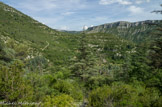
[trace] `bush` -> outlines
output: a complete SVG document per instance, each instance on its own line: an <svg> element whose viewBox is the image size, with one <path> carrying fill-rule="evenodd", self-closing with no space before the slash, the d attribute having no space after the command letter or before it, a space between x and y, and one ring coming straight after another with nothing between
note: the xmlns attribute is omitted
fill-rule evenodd
<svg viewBox="0 0 162 107"><path fill-rule="evenodd" d="M57 96L52 97L48 96L45 98L44 103L42 106L47 107L55 107L53 106L60 107L76 107L74 103L74 99L70 96L66 94L62 94Z"/></svg>
<svg viewBox="0 0 162 107"><path fill-rule="evenodd" d="M110 88L110 86L106 86L100 87L96 89L91 92L88 99L89 101L89 106L98 107L105 107L109 106L122 107L144 107L156 107L156 105L160 105L161 103L159 103L157 104L158 99L160 101L159 97L159 93L157 89L153 88L146 88L143 86L134 86L126 84L119 82L115 83L114 82Z"/></svg>
<svg viewBox="0 0 162 107"><path fill-rule="evenodd" d="M53 84L52 88L56 90L55 91L57 90L59 93L63 93L71 96L76 100L81 100L82 98L82 91L78 88L77 84L73 83L68 82L69 81L62 80L58 80ZM74 84L76 85L74 86L73 84Z"/></svg>

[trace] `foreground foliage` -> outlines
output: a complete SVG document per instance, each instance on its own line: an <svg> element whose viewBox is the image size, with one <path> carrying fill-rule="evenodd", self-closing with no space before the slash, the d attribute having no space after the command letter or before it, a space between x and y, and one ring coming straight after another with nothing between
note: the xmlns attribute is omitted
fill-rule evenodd
<svg viewBox="0 0 162 107"><path fill-rule="evenodd" d="M0 11L1 13L0 20L7 20L7 22L0 22L0 102L12 102L16 103L21 102L41 102L40 106L53 107L51 106L62 107L77 107L81 106L96 107L162 107L162 78L161 57L162 53L161 42L161 22L158 26L158 36L154 42L147 41L140 44L138 44L123 39L117 36L111 34L99 33L87 34L83 33L79 34L74 34L62 33L51 29L44 25L43 25L18 11L0 2Z"/></svg>

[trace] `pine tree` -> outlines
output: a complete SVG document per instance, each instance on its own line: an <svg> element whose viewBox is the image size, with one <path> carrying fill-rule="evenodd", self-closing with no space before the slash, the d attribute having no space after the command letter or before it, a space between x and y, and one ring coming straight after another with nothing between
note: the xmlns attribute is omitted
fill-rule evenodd
<svg viewBox="0 0 162 107"><path fill-rule="evenodd" d="M162 93L162 78L161 80L162 76L162 21L159 22L161 23L151 24L152 25L153 25L157 27L157 31L154 35L155 40L152 43L150 47L150 52L149 56L151 60L150 66L152 67L151 74L150 74L151 76L149 80L147 82L147 86L151 87L155 87L159 89ZM162 14L162 10L155 10L157 11L153 11L153 12Z"/></svg>
<svg viewBox="0 0 162 107"><path fill-rule="evenodd" d="M23 69L23 63L22 63L19 61L14 61L11 65L7 66L1 66L0 69L0 100L3 100L7 102L15 102L15 103L19 101L28 101L32 99L32 88L27 84L27 80L26 83L23 79L24 70Z"/></svg>
<svg viewBox="0 0 162 107"><path fill-rule="evenodd" d="M159 69L157 68L162 68L162 59L161 61L162 57L162 21L159 21L161 22L157 24L153 24L153 25L157 26L157 32L154 36L155 39L151 46L151 50L150 55L152 61L151 66L152 64L154 68ZM162 14L162 10L157 10L153 11L153 12ZM162 8L162 3L161 6Z"/></svg>
<svg viewBox="0 0 162 107"><path fill-rule="evenodd" d="M86 77L87 79L89 75L88 74L92 73L93 65L94 67L95 61L96 59L94 54L92 50L88 45L88 41L85 33L83 32L80 37L79 44L79 46L77 50L77 54L75 59L74 62L73 66L71 66L72 70L76 77L78 77L82 78L83 81Z"/></svg>

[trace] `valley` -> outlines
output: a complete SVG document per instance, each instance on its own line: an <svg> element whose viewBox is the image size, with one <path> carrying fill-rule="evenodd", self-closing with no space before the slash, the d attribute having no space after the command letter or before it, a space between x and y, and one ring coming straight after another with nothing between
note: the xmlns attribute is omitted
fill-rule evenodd
<svg viewBox="0 0 162 107"><path fill-rule="evenodd" d="M61 31L53 29L30 17L12 7L0 2L0 102L8 103L9 102L17 104L15 105L7 105L13 107L11 106L52 107L54 106L59 107L162 107L162 63L161 61L162 57L161 53L162 51L161 34L162 20L150 20L130 23L123 21L105 24L88 28L86 31ZM39 105L22 105L18 102L34 102L36 103L40 102Z"/></svg>

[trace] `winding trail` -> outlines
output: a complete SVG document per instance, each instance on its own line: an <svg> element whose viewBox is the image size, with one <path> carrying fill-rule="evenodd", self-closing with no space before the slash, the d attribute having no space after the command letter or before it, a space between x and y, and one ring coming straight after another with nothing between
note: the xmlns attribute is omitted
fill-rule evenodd
<svg viewBox="0 0 162 107"><path fill-rule="evenodd" d="M43 48L42 49L43 52L49 45L49 42L46 41L47 45Z"/></svg>

